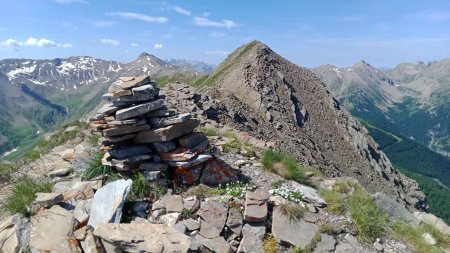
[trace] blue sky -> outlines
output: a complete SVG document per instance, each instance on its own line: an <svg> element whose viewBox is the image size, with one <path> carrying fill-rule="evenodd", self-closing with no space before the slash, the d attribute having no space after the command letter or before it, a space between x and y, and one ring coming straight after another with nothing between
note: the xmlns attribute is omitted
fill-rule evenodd
<svg viewBox="0 0 450 253"><path fill-rule="evenodd" d="M162 59L179 58L198 60L213 63L219 63L238 46L255 39L265 43L282 56L300 65L312 67L328 63L340 66L349 66L362 59L378 67L390 67L402 62L409 62L437 60L450 57L450 1L405 1L399 0L359 1L265 1L209 0L175 1L130 0L3 0L0 21L0 58L18 58L47 59L83 55L126 62L133 60L142 52L148 52Z"/></svg>

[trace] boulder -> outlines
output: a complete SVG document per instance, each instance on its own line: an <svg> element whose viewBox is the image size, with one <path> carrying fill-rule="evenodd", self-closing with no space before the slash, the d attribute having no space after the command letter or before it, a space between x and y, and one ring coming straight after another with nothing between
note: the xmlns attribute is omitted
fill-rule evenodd
<svg viewBox="0 0 450 253"><path fill-rule="evenodd" d="M210 238L206 238L200 235L195 236L195 240L198 244L202 245L207 248L213 252L220 253L230 253L232 252L230 244L227 243L223 237Z"/></svg>
<svg viewBox="0 0 450 253"><path fill-rule="evenodd" d="M283 214L279 207L275 207L273 212L272 223L272 233L277 240L287 244L299 247L303 249L310 244L318 232L319 231L318 226L312 223L307 222L302 219L298 220L294 220L290 219L287 215Z"/></svg>
<svg viewBox="0 0 450 253"><path fill-rule="evenodd" d="M131 179L125 180L121 179L110 183L101 188L95 193L93 201L89 220L88 225L92 226L94 229L100 224L109 222L116 223L120 222L122 211L123 205L128 194L131 189L132 181Z"/></svg>
<svg viewBox="0 0 450 253"><path fill-rule="evenodd" d="M264 224L254 224L248 223L246 224L245 224L242 230L242 240L240 245L238 249L238 252L249 253L265 253L263 246L263 242L265 235L266 228Z"/></svg>
<svg viewBox="0 0 450 253"><path fill-rule="evenodd" d="M327 205L325 201L326 200L323 200L315 189L311 187L303 185L297 182L293 181L289 181L283 184L289 188L302 193L302 199L306 202L314 204L317 207L324 207Z"/></svg>
<svg viewBox="0 0 450 253"><path fill-rule="evenodd" d="M73 244L68 236L73 232L73 213L57 205L56 205L51 208L42 212L40 212L31 217L31 229L29 247L32 252L46 252L59 253L77 252L77 246Z"/></svg>
<svg viewBox="0 0 450 253"><path fill-rule="evenodd" d="M214 238L219 237L222 230L226 222L227 218L227 214L228 209L227 205L218 201L212 200L201 202L201 206L197 213L201 218L200 236L201 235L206 238Z"/></svg>
<svg viewBox="0 0 450 253"><path fill-rule="evenodd" d="M172 253L177 252L182 253L188 251L191 241L189 237L178 231L174 228L169 227L163 224L140 223L124 224L120 224L102 223L94 231L94 235L101 238L102 241L110 244L113 248L114 252L151 252Z"/></svg>
<svg viewBox="0 0 450 253"><path fill-rule="evenodd" d="M168 213L170 214L165 214L160 216L159 218L162 223L170 227L175 227L176 223L180 220L181 216L181 213Z"/></svg>
<svg viewBox="0 0 450 253"><path fill-rule="evenodd" d="M211 158L205 164L200 181L203 184L215 186L220 184L224 185L228 183L234 182L238 180L237 171L233 169L230 165L219 159L215 157Z"/></svg>
<svg viewBox="0 0 450 253"><path fill-rule="evenodd" d="M196 211L200 206L200 202L197 196L189 196L183 199L183 208L189 211Z"/></svg>
<svg viewBox="0 0 450 253"><path fill-rule="evenodd" d="M434 215L429 213L419 212L415 212L414 215L416 217L421 221L432 226L438 230L442 233L446 235L450 235L450 228L442 219L437 217Z"/></svg>
<svg viewBox="0 0 450 253"><path fill-rule="evenodd" d="M63 201L64 200L64 196L60 193L36 193L36 197L34 201L33 200L33 205L46 208L50 207Z"/></svg>
<svg viewBox="0 0 450 253"><path fill-rule="evenodd" d="M407 210L405 206L388 197L388 196L383 193L377 192L374 196L374 200L378 207L379 207L386 212L390 214L390 218L394 220L401 220L415 225L419 225L420 221L411 213Z"/></svg>
<svg viewBox="0 0 450 253"><path fill-rule="evenodd" d="M25 252L27 249L30 230L28 219L21 214L16 214L3 221L0 225L0 252L7 253Z"/></svg>
<svg viewBox="0 0 450 253"><path fill-rule="evenodd" d="M319 253L334 252L334 251L336 247L336 241L333 236L326 234L321 234L320 236L321 240L318 243L314 249L313 253Z"/></svg>
<svg viewBox="0 0 450 253"><path fill-rule="evenodd" d="M228 228L230 228L232 232L238 236L240 236L242 231L243 224L243 220L244 218L241 212L235 208L230 208L228 212L228 216L226 224Z"/></svg>
<svg viewBox="0 0 450 253"><path fill-rule="evenodd" d="M177 182L180 183L187 185L193 185L198 183L199 182L202 171L203 166L204 165L200 164L189 168L180 167L176 167L174 173L174 177Z"/></svg>
<svg viewBox="0 0 450 253"><path fill-rule="evenodd" d="M163 204L165 207L167 213L177 212L180 213L183 211L183 200L181 196L179 195L164 195L162 199Z"/></svg>
<svg viewBox="0 0 450 253"><path fill-rule="evenodd" d="M191 218L188 219L183 221L188 230L191 231L200 229L200 223L197 221Z"/></svg>

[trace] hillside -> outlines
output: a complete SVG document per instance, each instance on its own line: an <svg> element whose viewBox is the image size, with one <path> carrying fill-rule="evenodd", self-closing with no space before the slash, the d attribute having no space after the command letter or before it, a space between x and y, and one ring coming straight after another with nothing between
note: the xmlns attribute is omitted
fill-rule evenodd
<svg viewBox="0 0 450 253"><path fill-rule="evenodd" d="M370 192L381 191L398 200L419 207L423 204L424 196L418 189L418 185L393 168L389 160L369 135L366 129L348 113L330 93L320 80L309 70L297 66L278 55L262 43L254 41L237 49L209 76L196 85L209 94L215 99L214 103L205 109L208 117L234 126L260 139L274 142L277 148L294 156L303 164L321 169L329 176L339 176L343 175L356 177Z"/></svg>

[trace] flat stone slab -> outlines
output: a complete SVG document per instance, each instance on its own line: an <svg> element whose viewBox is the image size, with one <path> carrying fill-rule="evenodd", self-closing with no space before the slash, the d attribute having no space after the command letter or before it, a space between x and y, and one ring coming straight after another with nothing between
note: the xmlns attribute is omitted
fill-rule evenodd
<svg viewBox="0 0 450 253"><path fill-rule="evenodd" d="M195 236L195 240L198 244L202 245L207 248L213 252L220 253L230 253L232 252L231 245L227 243L223 237L219 237L211 239L210 238L206 238L200 235Z"/></svg>
<svg viewBox="0 0 450 253"><path fill-rule="evenodd" d="M111 155L111 156L118 159L122 159L127 157L139 155L148 154L152 153L151 149L146 145L135 145L133 146L123 147L119 148L115 148L107 152Z"/></svg>
<svg viewBox="0 0 450 253"><path fill-rule="evenodd" d="M144 223L118 224L105 223L98 226L94 231L94 235L109 243L114 247L112 252L147 252L170 253L178 252L183 253L188 252L191 241L191 238L178 231L174 228L161 224Z"/></svg>
<svg viewBox="0 0 450 253"><path fill-rule="evenodd" d="M151 160L153 157L153 155L145 154L143 155L139 155L125 158L121 159L112 159L111 162L114 166L122 165L127 164L132 164L143 161Z"/></svg>
<svg viewBox="0 0 450 253"><path fill-rule="evenodd" d="M168 161L169 165L176 167L189 168L198 165L207 161L213 157L212 155L208 154L203 154L199 155L190 160L186 161L174 162Z"/></svg>
<svg viewBox="0 0 450 253"><path fill-rule="evenodd" d="M336 247L336 241L333 236L326 234L320 234L320 238L321 238L320 242L318 243L314 249L313 253L314 253L333 252L335 252L334 251Z"/></svg>
<svg viewBox="0 0 450 253"><path fill-rule="evenodd" d="M190 148L191 148L207 140L209 140L208 139L205 134L204 134L200 132L193 132L178 139L179 144L183 147Z"/></svg>
<svg viewBox="0 0 450 253"><path fill-rule="evenodd" d="M203 184L214 186L221 184L224 185L224 184L234 182L238 180L237 171L233 169L230 165L219 159L214 157L203 164L204 166L200 181Z"/></svg>
<svg viewBox="0 0 450 253"><path fill-rule="evenodd" d="M184 223L186 227L189 231L197 230L200 229L200 223L197 221L191 218L190 218L186 220L183 220Z"/></svg>
<svg viewBox="0 0 450 253"><path fill-rule="evenodd" d="M264 224L263 223L257 224L248 224L248 223L243 226L242 233L243 237L240 245L239 246L238 252L249 253L265 253L263 246L263 242L265 235L266 228Z"/></svg>
<svg viewBox="0 0 450 253"><path fill-rule="evenodd" d="M135 143L148 143L165 141L169 141L184 135L193 131L200 123L198 119L190 119L190 120L174 125L172 125L165 127L150 130L141 132L138 133L134 139Z"/></svg>
<svg viewBox="0 0 450 253"><path fill-rule="evenodd" d="M201 202L201 206L197 213L201 218L200 236L201 235L206 238L210 238L210 239L219 237L222 230L226 222L227 216L227 212L228 208L226 204L218 202L219 201L210 200L208 201Z"/></svg>
<svg viewBox="0 0 450 253"><path fill-rule="evenodd" d="M111 93L113 97L117 97L128 96L133 94L131 90L116 90L118 91L111 92Z"/></svg>
<svg viewBox="0 0 450 253"><path fill-rule="evenodd" d="M112 115L122 107L115 106L112 104L105 104L97 111L97 115L98 114L106 116Z"/></svg>
<svg viewBox="0 0 450 253"><path fill-rule="evenodd" d="M173 150L177 147L175 142L171 141L165 141L161 142L158 142L152 143L152 146L157 150L155 151L162 152L169 152Z"/></svg>
<svg viewBox="0 0 450 253"><path fill-rule="evenodd" d="M420 221L401 204L390 198L384 194L379 192L374 195L374 200L375 202L381 209L390 214L390 218L394 220L403 220L403 221L417 225L419 225Z"/></svg>
<svg viewBox="0 0 450 253"><path fill-rule="evenodd" d="M124 109L118 110L116 113L116 120L124 120L138 116L157 109L161 108L164 104L164 100L163 99L159 99L154 101L134 106Z"/></svg>
<svg viewBox="0 0 450 253"><path fill-rule="evenodd" d="M113 105L118 105L122 103L127 104L141 103L144 102L152 100L158 95L157 93L153 94L145 94L122 96L116 97L111 93L107 93L103 95L102 94L102 99L113 103Z"/></svg>
<svg viewBox="0 0 450 253"><path fill-rule="evenodd" d="M140 126L125 126L117 127L106 129L103 131L103 135L107 137L109 137L123 135L149 130L151 126L147 125L142 125Z"/></svg>
<svg viewBox="0 0 450 253"><path fill-rule="evenodd" d="M32 252L53 252L58 253L77 252L76 250L69 241L68 235L72 230L72 225L73 213L57 205L56 205L51 208L42 212L39 212L35 215L31 217L31 229L29 246Z"/></svg>
<svg viewBox="0 0 450 253"><path fill-rule="evenodd" d="M168 164L164 163L157 163L147 162L139 165L139 170L146 171L166 171L168 167Z"/></svg>
<svg viewBox="0 0 450 253"><path fill-rule="evenodd" d="M128 194L131 189L132 181L131 179L125 180L121 179L110 183L101 188L95 193L93 202L91 207L91 211L89 220L88 225L92 226L94 229L99 225L103 223L119 223L121 218L123 205Z"/></svg>
<svg viewBox="0 0 450 253"><path fill-rule="evenodd" d="M164 106L159 109L152 111L149 112L143 115L145 117L150 117L148 118L157 117L165 117L174 116L176 115L176 111L174 110L170 110L165 106Z"/></svg>
<svg viewBox="0 0 450 253"><path fill-rule="evenodd" d="M27 237L29 233L30 228L28 223L28 219L21 214L16 214L11 216L5 220L0 224L0 252L8 253L11 252L26 252L28 245L28 239Z"/></svg>
<svg viewBox="0 0 450 253"><path fill-rule="evenodd" d="M297 182L293 181L289 181L283 184L289 188L302 193L302 199L307 202L313 204L317 207L324 207L327 205L325 201L326 200L323 200L315 189L311 187L303 185Z"/></svg>
<svg viewBox="0 0 450 253"><path fill-rule="evenodd" d="M33 200L33 204L38 206L47 208L59 203L63 201L65 199L64 198L63 194L59 193L36 193L36 197L34 201Z"/></svg>
<svg viewBox="0 0 450 253"><path fill-rule="evenodd" d="M286 215L282 213L279 207L275 207L273 212L272 223L272 233L277 240L287 244L296 246L302 249L309 245L318 232L319 230L318 226L312 223L307 222L302 219L298 220L292 220Z"/></svg>
<svg viewBox="0 0 450 253"><path fill-rule="evenodd" d="M187 113L183 114L180 114L175 116L158 118L148 118L149 124L153 127L162 127L176 124L184 122L190 119L191 119L191 114Z"/></svg>
<svg viewBox="0 0 450 253"><path fill-rule="evenodd" d="M127 119L129 120L116 121L118 120L107 121L107 126L113 127L116 126L123 126L130 125L137 126L147 124L147 120L143 119Z"/></svg>
<svg viewBox="0 0 450 253"><path fill-rule="evenodd" d="M151 82L151 80L149 76L141 76L137 77L119 77L120 82L119 83L120 87L124 89L130 89L132 88L141 86Z"/></svg>
<svg viewBox="0 0 450 253"><path fill-rule="evenodd" d="M130 89L132 90L132 95L139 95L154 94L158 93L157 89L156 89L152 86L154 85L148 84L138 87Z"/></svg>
<svg viewBox="0 0 450 253"><path fill-rule="evenodd" d="M163 202L167 213L177 212L180 213L183 211L183 200L181 196L179 195L165 195L164 197L163 195L162 202Z"/></svg>
<svg viewBox="0 0 450 253"><path fill-rule="evenodd" d="M127 140L129 140L134 138L136 134L125 134L127 135L111 136L105 136L105 138L109 141L113 143L121 142Z"/></svg>
<svg viewBox="0 0 450 253"><path fill-rule="evenodd" d="M228 212L228 216L226 224L232 231L232 232L238 236L240 236L242 231L243 224L243 220L244 218L241 212L238 210L234 208L230 208Z"/></svg>

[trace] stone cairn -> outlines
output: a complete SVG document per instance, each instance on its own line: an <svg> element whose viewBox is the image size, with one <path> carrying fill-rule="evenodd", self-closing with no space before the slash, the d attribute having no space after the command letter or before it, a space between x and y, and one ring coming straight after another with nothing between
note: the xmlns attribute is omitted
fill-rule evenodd
<svg viewBox="0 0 450 253"><path fill-rule="evenodd" d="M175 176L178 182L188 184L198 183L203 164L214 157L207 152L209 145L209 140L203 133L194 131L199 124L199 120L191 117L191 113L177 114L175 110L171 110L164 105L165 97L159 94L159 89L155 88L148 75L139 77L121 77L109 87L108 92L101 97L108 102L100 108L95 116L91 120L91 125L97 128L105 139L102 143L102 148L106 153L102 160L102 165L114 166L118 172L123 173L142 171L144 176L149 180L163 183L166 179L161 176L170 166L175 168ZM208 183L207 177L204 182ZM217 164L216 160L213 164Z"/></svg>

